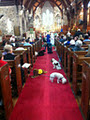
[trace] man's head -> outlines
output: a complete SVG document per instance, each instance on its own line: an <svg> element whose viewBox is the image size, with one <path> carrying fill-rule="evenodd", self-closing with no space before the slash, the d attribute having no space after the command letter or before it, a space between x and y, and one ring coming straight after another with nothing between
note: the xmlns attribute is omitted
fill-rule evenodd
<svg viewBox="0 0 90 120"><path fill-rule="evenodd" d="M12 47L12 46L8 44L4 46L4 51L6 51L8 53L12 53L13 48Z"/></svg>

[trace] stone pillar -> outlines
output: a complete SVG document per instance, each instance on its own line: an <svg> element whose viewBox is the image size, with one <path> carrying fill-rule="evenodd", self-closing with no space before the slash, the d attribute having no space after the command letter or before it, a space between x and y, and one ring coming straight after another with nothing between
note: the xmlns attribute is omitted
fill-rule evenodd
<svg viewBox="0 0 90 120"><path fill-rule="evenodd" d="M83 0L83 7L84 5L83 9L83 13L84 11L83 16L83 22L84 20L83 28L83 32L86 32L87 28L87 10L88 0Z"/></svg>
<svg viewBox="0 0 90 120"><path fill-rule="evenodd" d="M1 30L3 34L7 34L11 35L14 34L14 27L17 23L16 20L17 22L17 14L16 5L12 5L14 6L0 6L0 14L1 14L5 15L0 19L0 30ZM19 20L18 22L19 25Z"/></svg>
<svg viewBox="0 0 90 120"><path fill-rule="evenodd" d="M90 7L88 8L89 10L89 27L90 25Z"/></svg>
<svg viewBox="0 0 90 120"><path fill-rule="evenodd" d="M77 9L78 3L77 5L77 0L75 0L75 22L77 27Z"/></svg>

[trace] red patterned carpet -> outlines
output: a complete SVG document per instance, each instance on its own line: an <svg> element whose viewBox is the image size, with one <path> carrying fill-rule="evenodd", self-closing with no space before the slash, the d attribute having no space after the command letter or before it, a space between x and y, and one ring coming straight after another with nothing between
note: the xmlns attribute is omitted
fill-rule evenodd
<svg viewBox="0 0 90 120"><path fill-rule="evenodd" d="M83 119L78 106L71 89L69 83L62 85L64 84L57 84L55 79L54 83L51 83L49 79L49 75L53 72L57 72L61 73L66 77L64 72L62 68L62 70L59 70L53 69L53 65L51 63L51 58L54 58L58 60L58 58L56 53L54 50L53 54L44 53L46 54L43 56L37 57L37 59L34 65L33 69L35 68L40 69L40 68L45 70L47 73L43 75L37 76L39 77L33 78L29 77L27 81L26 82L25 87L24 87L20 96L13 111L11 115L10 120L83 120ZM32 69L31 73L32 75L32 71L33 71Z"/></svg>

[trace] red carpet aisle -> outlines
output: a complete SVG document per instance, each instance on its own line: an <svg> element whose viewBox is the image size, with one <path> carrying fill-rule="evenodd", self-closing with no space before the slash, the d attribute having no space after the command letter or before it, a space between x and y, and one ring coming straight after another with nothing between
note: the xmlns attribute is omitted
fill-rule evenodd
<svg viewBox="0 0 90 120"><path fill-rule="evenodd" d="M50 73L54 72L55 71L62 73L65 77L64 71L63 70L59 70L53 69L53 65L51 63L51 58L53 57L58 60L58 58L56 53L54 50L53 54L47 54L46 52L44 56L42 56L38 57L34 66L34 68L41 69L39 68L46 70L47 72L46 74L39 76L35 78L31 78L29 77L22 92L14 109L10 118L10 120L83 120L83 119L80 112L77 104L73 94L70 87L69 83L65 84L66 85L58 84L57 84L55 80L54 83L52 83L49 81L49 77Z"/></svg>

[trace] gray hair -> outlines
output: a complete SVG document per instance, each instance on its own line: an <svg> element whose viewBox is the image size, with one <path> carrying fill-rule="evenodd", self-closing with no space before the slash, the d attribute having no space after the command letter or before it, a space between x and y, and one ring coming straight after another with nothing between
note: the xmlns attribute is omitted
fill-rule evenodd
<svg viewBox="0 0 90 120"><path fill-rule="evenodd" d="M8 44L4 46L4 51L9 52L12 50L12 46Z"/></svg>
<svg viewBox="0 0 90 120"><path fill-rule="evenodd" d="M81 40L77 40L75 44L75 46L77 46L81 47L82 45L82 41Z"/></svg>

